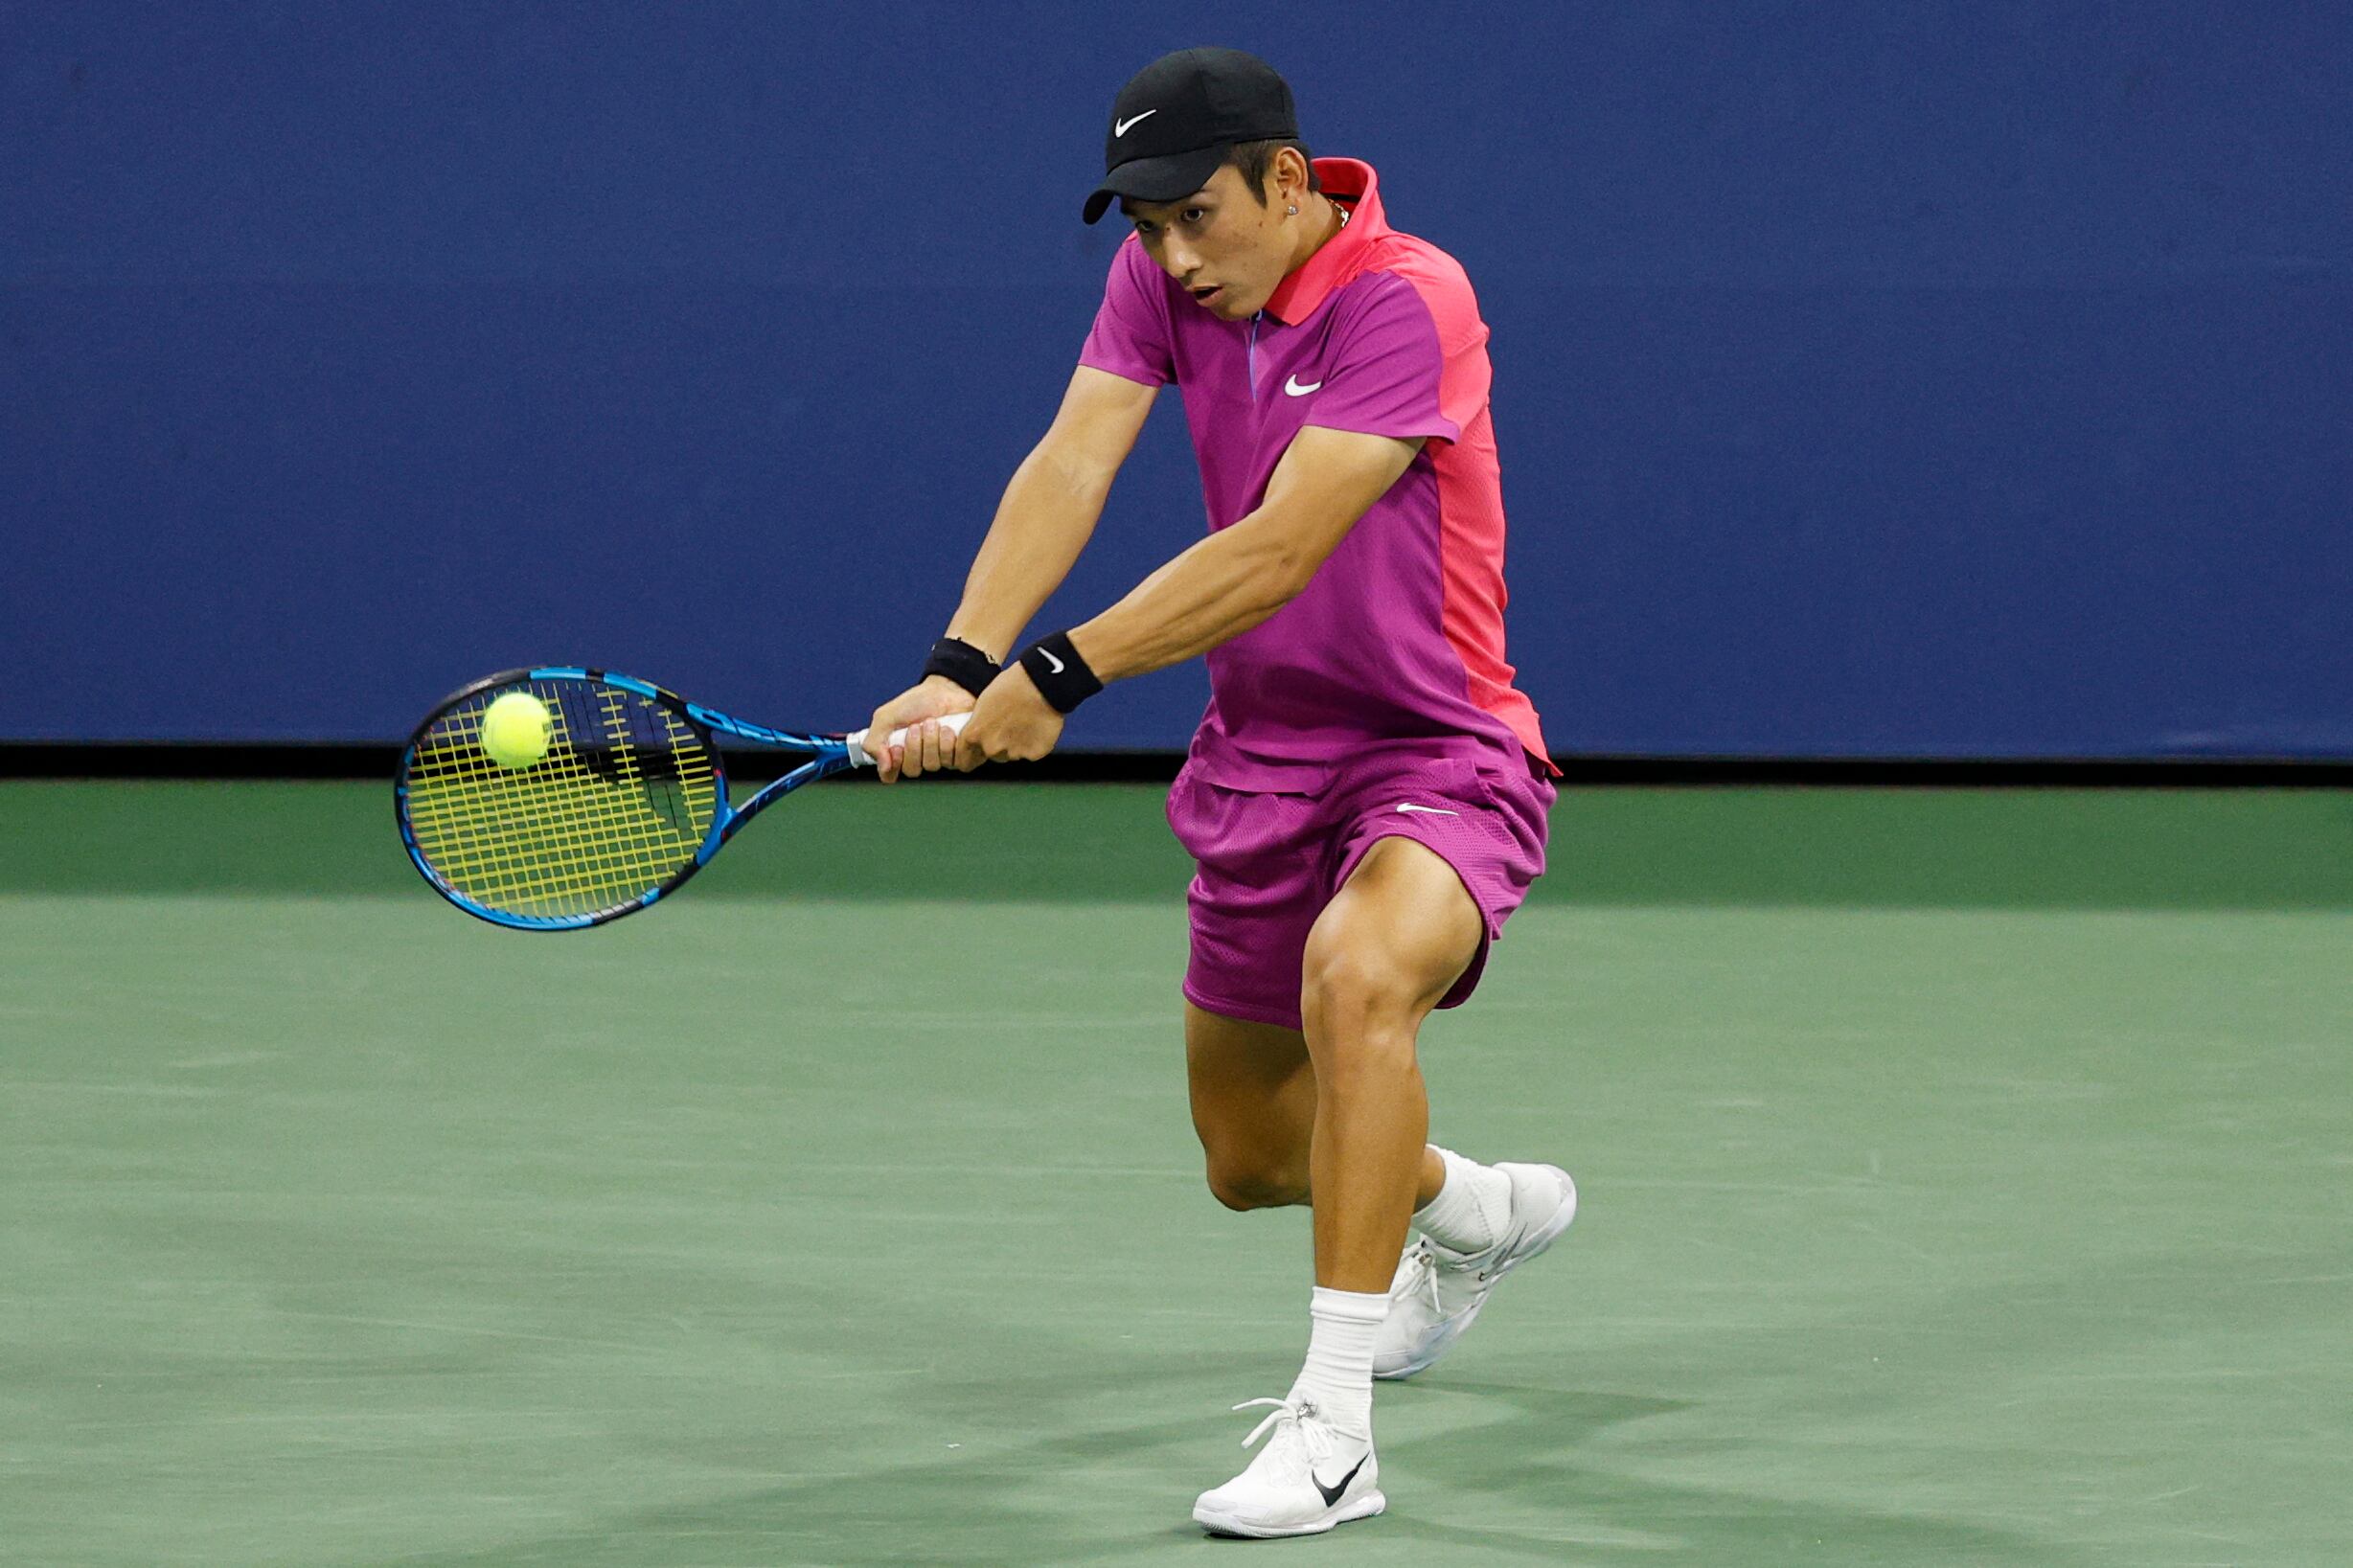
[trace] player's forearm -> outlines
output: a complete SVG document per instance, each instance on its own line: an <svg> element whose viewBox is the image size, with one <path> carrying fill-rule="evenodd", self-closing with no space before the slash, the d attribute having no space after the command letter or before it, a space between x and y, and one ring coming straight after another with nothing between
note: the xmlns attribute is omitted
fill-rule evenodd
<svg viewBox="0 0 2353 1568"><path fill-rule="evenodd" d="M1193 658L1265 622L1304 590L1319 559L1269 521L1263 511L1199 541L1153 574L1111 608L1070 632L1073 644L1099 679L1108 682L1162 669Z"/></svg>
<svg viewBox="0 0 2353 1568"><path fill-rule="evenodd" d="M987 535L969 573L962 600L948 628L948 634L982 649L993 658L1004 660L1024 626L1063 579L1090 537L1108 494L1112 474L1073 460L1048 440L1030 452L1009 483Z"/></svg>

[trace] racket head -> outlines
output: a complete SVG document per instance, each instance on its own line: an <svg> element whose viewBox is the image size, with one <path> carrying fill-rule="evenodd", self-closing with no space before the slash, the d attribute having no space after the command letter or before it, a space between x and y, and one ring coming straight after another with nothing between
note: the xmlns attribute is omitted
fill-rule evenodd
<svg viewBox="0 0 2353 1568"><path fill-rule="evenodd" d="M507 670L472 683L448 696L419 725L402 753L394 791L402 843L425 881L458 908L495 924L524 930L571 930L601 924L651 904L693 875L723 841L730 817L724 761L708 729L676 694L628 676L568 666ZM492 702L516 691L537 698L549 713L547 751L528 766L507 766L493 760L481 744L482 717Z"/></svg>

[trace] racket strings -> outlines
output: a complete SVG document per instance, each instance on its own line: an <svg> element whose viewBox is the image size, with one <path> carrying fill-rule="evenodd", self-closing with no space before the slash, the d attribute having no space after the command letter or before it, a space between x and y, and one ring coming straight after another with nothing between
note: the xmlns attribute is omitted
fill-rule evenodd
<svg viewBox="0 0 2353 1568"><path fill-rule="evenodd" d="M437 749L443 768L412 808L413 817L441 830L432 848L443 869L483 884L482 891L559 898L570 893L599 902L613 883L665 878L682 858L689 858L708 823L707 808L698 823L667 789L660 808L649 813L645 772L622 705L608 701L603 722L592 726L597 740L610 740L613 758L600 764L598 748L582 745L581 719L555 704L562 734L552 735L548 757L529 769L502 769L480 753L477 715L450 725L450 746ZM668 768L687 792L708 779L705 767ZM457 790L432 787L432 783L459 785ZM428 761L419 776L434 772Z"/></svg>
<svg viewBox="0 0 2353 1568"><path fill-rule="evenodd" d="M461 892L486 906L541 915L592 913L640 897L692 859L710 813L680 815L676 802L649 812L633 753L639 748L625 730L615 736L624 761L618 768L597 767L568 723L560 746L552 739L548 757L529 769L511 770L486 765L467 725L454 725L438 772L427 760L412 776L424 784L422 802L412 783L412 818L425 857ZM707 770L674 770L689 792L700 775L709 800Z"/></svg>
<svg viewBox="0 0 2353 1568"><path fill-rule="evenodd" d="M696 729L665 706L622 689L579 681L549 681L479 693L433 721L414 748L406 783L405 806L417 849L435 875L467 899L498 912L542 917L593 915L635 901L692 864L720 808L720 790L712 755ZM482 746L481 719L490 703L513 690L527 690L546 705L551 722L547 752L529 767L510 768L494 761Z"/></svg>

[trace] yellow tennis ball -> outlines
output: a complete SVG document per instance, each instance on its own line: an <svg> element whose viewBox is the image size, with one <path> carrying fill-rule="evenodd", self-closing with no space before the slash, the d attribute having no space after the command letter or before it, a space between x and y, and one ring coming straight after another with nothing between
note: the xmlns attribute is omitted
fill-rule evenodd
<svg viewBox="0 0 2353 1568"><path fill-rule="evenodd" d="M510 692L496 698L484 713L478 736L482 748L497 765L511 770L534 766L547 754L552 733L552 718L544 702L525 692Z"/></svg>

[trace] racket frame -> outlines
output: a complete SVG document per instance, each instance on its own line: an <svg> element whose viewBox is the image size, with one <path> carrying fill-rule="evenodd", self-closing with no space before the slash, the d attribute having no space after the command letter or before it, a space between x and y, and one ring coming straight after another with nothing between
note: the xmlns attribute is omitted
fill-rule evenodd
<svg viewBox="0 0 2353 1568"><path fill-rule="evenodd" d="M752 816L802 785L865 764L869 760L851 737L776 730L739 719L649 682L617 672L571 665L513 669L470 682L438 703L414 731L402 751L395 782L395 814L401 839L413 865L438 894L466 913L504 928L534 931L578 930L604 924L651 905L691 878ZM710 752L715 798L714 818L693 858L651 891L626 902L585 915L530 916L492 909L464 896L433 871L418 842L408 813L410 769L418 747L435 724L453 709L491 691L534 682L583 680L604 683L657 703L683 720ZM762 787L740 806L730 803L725 758L715 738L720 735L810 755L810 760Z"/></svg>

